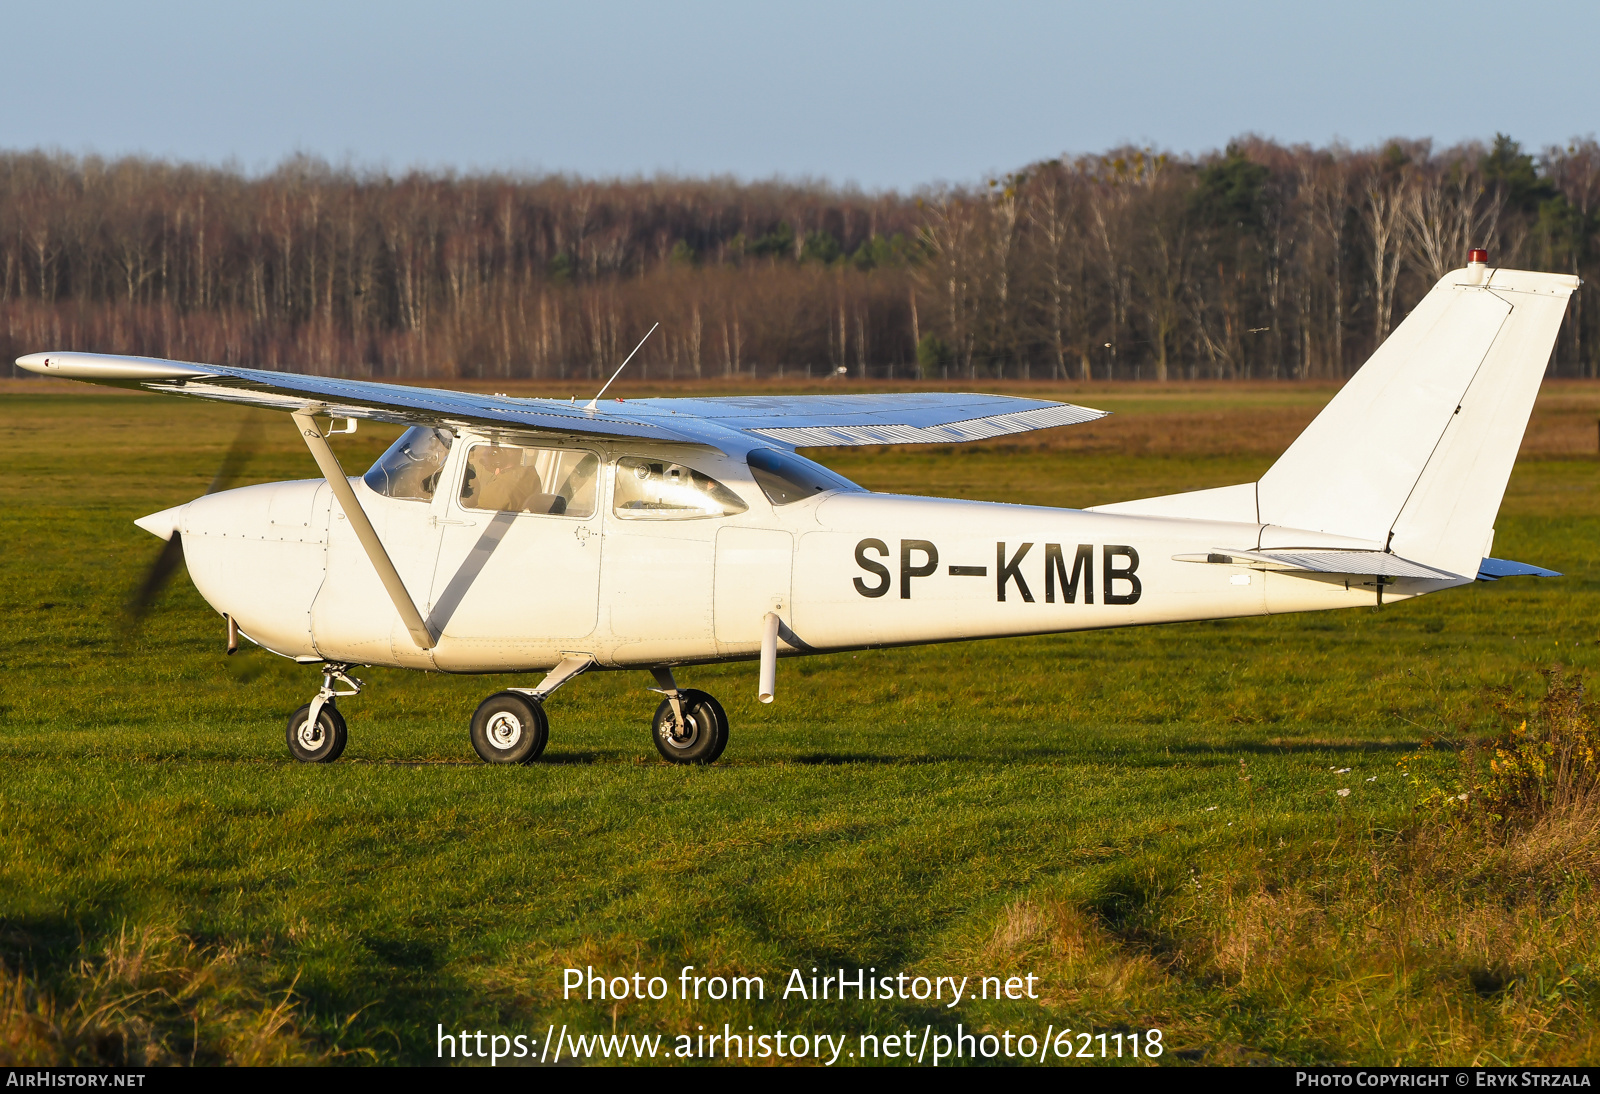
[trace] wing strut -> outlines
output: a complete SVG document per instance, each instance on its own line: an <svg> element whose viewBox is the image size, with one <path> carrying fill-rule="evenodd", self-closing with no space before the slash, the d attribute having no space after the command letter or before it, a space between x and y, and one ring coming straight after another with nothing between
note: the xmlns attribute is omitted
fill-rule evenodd
<svg viewBox="0 0 1600 1094"><path fill-rule="evenodd" d="M356 496L334 454L309 411L295 411L292 416L307 446L318 465L411 636L420 649L428 650L435 646L436 640L428 628Z"/></svg>

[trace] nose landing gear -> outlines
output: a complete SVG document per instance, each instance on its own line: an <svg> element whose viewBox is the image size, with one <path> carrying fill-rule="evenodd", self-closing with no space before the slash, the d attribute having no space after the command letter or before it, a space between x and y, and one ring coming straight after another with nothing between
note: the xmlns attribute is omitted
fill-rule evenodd
<svg viewBox="0 0 1600 1094"><path fill-rule="evenodd" d="M348 733L345 722L335 705L336 698L353 696L361 692L362 682L347 675L348 664L327 663L324 667L323 685L311 702L295 711L289 718L286 728L286 737L289 750L295 759L304 763L330 763L338 759L346 747ZM335 681L346 686L348 690L335 690Z"/></svg>

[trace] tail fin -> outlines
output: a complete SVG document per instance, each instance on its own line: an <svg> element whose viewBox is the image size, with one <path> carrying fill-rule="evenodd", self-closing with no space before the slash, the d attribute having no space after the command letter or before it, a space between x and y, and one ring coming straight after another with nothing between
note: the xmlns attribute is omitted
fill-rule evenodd
<svg viewBox="0 0 1600 1094"><path fill-rule="evenodd" d="M1480 271L1459 270L1442 279L1261 479L1258 485L1259 520L1265 524L1318 531L1379 543L1400 556L1461 575L1476 575L1571 292L1578 286L1576 277L1496 269L1485 279Z"/></svg>
<svg viewBox="0 0 1600 1094"><path fill-rule="evenodd" d="M1443 277L1253 488L1258 523L1366 541L1418 562L1464 576L1476 575L1569 297L1579 283L1575 276L1506 270L1483 271L1481 267L1460 270ZM1234 488L1100 507L1096 510L1240 520L1248 487Z"/></svg>

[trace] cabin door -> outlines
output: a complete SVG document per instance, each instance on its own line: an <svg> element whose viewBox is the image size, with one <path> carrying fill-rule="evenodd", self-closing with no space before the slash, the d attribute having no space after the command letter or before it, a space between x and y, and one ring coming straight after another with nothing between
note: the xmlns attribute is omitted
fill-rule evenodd
<svg viewBox="0 0 1600 1094"><path fill-rule="evenodd" d="M433 583L429 624L439 639L435 662L446 671L522 670L549 666L565 652L583 652L597 622L600 572L599 456L586 448L536 447L473 441L464 453L462 476L438 520L442 533Z"/></svg>

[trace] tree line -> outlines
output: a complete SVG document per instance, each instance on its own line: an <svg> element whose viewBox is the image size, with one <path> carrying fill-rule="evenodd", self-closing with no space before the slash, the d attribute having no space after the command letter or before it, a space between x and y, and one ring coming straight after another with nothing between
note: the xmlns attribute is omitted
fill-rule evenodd
<svg viewBox="0 0 1600 1094"><path fill-rule="evenodd" d="M39 152L0 152L0 293L5 359L46 347L122 352L345 375L415 378L597 379L656 321L663 325L637 358L641 374L662 379L845 374L866 379L1011 379L1342 378L1359 365L1440 276L1463 264L1469 247L1487 247L1493 264L1578 273L1592 283L1600 228L1600 146L1591 137L1533 154L1503 134L1488 145L1396 140L1372 149L1290 147L1249 137L1208 155L1180 156L1136 148L1044 161L974 185L874 194L814 182L370 172L295 157L266 174L137 158L106 159ZM1575 296L1550 367L1559 375L1595 376L1600 365L1600 323L1589 284Z"/></svg>

